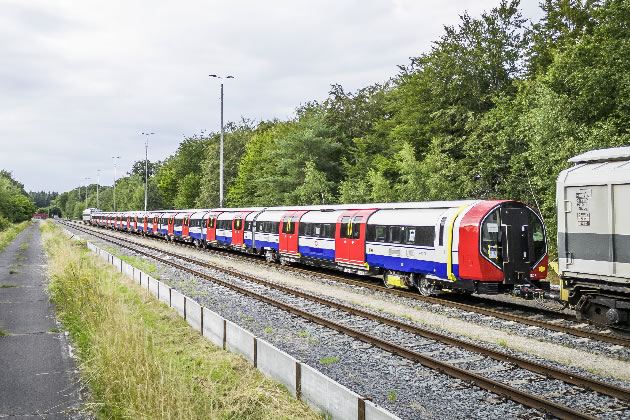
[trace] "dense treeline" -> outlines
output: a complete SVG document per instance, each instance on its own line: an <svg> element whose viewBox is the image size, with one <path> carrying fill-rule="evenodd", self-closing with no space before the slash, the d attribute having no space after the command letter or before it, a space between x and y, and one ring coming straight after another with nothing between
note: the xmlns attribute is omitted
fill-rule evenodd
<svg viewBox="0 0 630 420"><path fill-rule="evenodd" d="M17 223L25 221L32 217L36 209L35 204L28 196L22 184L14 179L11 173L1 169L0 174L0 231L6 230L10 223Z"/></svg>
<svg viewBox="0 0 630 420"><path fill-rule="evenodd" d="M503 1L495 8L475 18L464 13L457 26L447 27L429 51L409 60L390 80L349 92L334 84L325 100L300 105L292 119L228 124L225 140L225 181L226 205L233 206L431 200L478 198L507 198L525 201L540 209L555 242L555 180L559 171L567 167L567 158L590 149L630 144L630 25L630 0L545 0L541 5L545 14L539 23L522 19L518 1ZM153 166L149 186L149 208L218 207L218 134L200 134L186 139L175 154ZM144 208L144 165L135 165L138 169L119 181L116 192L118 210ZM83 205L76 190L63 194L54 202L68 215L78 216ZM101 208L111 210L111 187L101 193ZM94 206L94 186L89 187L88 206Z"/></svg>

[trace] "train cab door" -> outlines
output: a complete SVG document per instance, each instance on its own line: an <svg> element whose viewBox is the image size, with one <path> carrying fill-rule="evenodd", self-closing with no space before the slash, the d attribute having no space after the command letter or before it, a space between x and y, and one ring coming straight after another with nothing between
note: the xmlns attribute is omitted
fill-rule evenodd
<svg viewBox="0 0 630 420"><path fill-rule="evenodd" d="M365 263L365 248L366 226L367 219L375 210L372 209L368 210L350 210L343 213L338 218L335 238L336 242L335 260L340 262L356 264L361 264Z"/></svg>
<svg viewBox="0 0 630 420"><path fill-rule="evenodd" d="M154 233L158 232L158 227L159 225L158 220L158 216L154 216L153 219L153 224L152 229Z"/></svg>
<svg viewBox="0 0 630 420"><path fill-rule="evenodd" d="M302 216L307 211L291 211L282 216L279 237L279 252L281 253L298 254L298 242L299 222Z"/></svg>
<svg viewBox="0 0 630 420"><path fill-rule="evenodd" d="M529 228L528 214L529 210L525 208L502 207L500 209L500 220L502 232L502 248L504 284L516 284L529 283L529 277L532 262L530 256L534 254L533 245L533 239L529 238L532 233Z"/></svg>
<svg viewBox="0 0 630 420"><path fill-rule="evenodd" d="M174 235L174 219L175 219L174 215L173 215L169 217L168 222L168 226L167 231L168 235Z"/></svg>
<svg viewBox="0 0 630 420"><path fill-rule="evenodd" d="M148 223L149 219L148 216L144 216L143 221L143 228L144 232L147 232L148 230Z"/></svg>

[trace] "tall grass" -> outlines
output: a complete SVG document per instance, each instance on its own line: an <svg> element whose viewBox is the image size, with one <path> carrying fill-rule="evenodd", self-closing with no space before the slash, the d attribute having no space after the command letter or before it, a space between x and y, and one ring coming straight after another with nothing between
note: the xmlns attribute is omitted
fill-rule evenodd
<svg viewBox="0 0 630 420"><path fill-rule="evenodd" d="M49 255L50 292L60 312L59 317L77 345L81 373L90 390L93 412L103 418L258 419L297 418L301 419L320 418L303 403L290 396L284 387L266 378L242 358L223 351L210 343L171 310L136 285L128 282L110 266L95 258L86 248L84 243L74 243L64 237L54 228L43 228L45 245Z"/></svg>
<svg viewBox="0 0 630 420"><path fill-rule="evenodd" d="M18 234L28 227L32 221L26 221L21 223L12 225L4 231L0 232L0 252L9 245Z"/></svg>

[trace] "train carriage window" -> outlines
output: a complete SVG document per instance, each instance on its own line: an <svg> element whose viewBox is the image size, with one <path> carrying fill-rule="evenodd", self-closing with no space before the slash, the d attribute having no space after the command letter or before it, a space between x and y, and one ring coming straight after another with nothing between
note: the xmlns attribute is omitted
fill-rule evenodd
<svg viewBox="0 0 630 420"><path fill-rule="evenodd" d="M245 226L245 230L250 231L252 230L252 222L250 221L246 221Z"/></svg>
<svg viewBox="0 0 630 420"><path fill-rule="evenodd" d="M302 223L299 225L298 234L300 236L310 236L309 232L311 224L309 223Z"/></svg>
<svg viewBox="0 0 630 420"><path fill-rule="evenodd" d="M235 219L234 222L234 230L241 230L243 226L242 219Z"/></svg>
<svg viewBox="0 0 630 420"><path fill-rule="evenodd" d="M178 219L176 220L175 221L175 226L182 226L183 222L183 220L182 219Z"/></svg>
<svg viewBox="0 0 630 420"><path fill-rule="evenodd" d="M320 224L313 224L312 227L312 236L319 237L323 236L322 235L322 225Z"/></svg>
<svg viewBox="0 0 630 420"><path fill-rule="evenodd" d="M529 211L528 218L529 228L532 232L532 236L534 244L534 252L535 254L532 263L536 263L546 254L547 250L547 246L546 242L544 229L542 223L536 214L532 211Z"/></svg>
<svg viewBox="0 0 630 420"><path fill-rule="evenodd" d="M432 226L419 226L415 228L415 239L414 244L420 246L433 247L435 239L435 228Z"/></svg>
<svg viewBox="0 0 630 420"><path fill-rule="evenodd" d="M481 231L481 251L484 256L499 265L503 263L502 252L502 246L503 238L502 240L503 229L501 229L501 220L500 209L497 209L490 213L482 223Z"/></svg>
<svg viewBox="0 0 630 420"><path fill-rule="evenodd" d="M355 239L359 239L360 237L360 231L361 223L363 219L363 217L359 216L355 216L353 221L352 224L352 238Z"/></svg>
<svg viewBox="0 0 630 420"><path fill-rule="evenodd" d="M297 220L297 216L286 216L283 220L283 233L287 234L291 234L295 233L295 225Z"/></svg>
<svg viewBox="0 0 630 420"><path fill-rule="evenodd" d="M351 217L344 216L342 218L340 230L340 238L349 238L352 236L351 223Z"/></svg>
<svg viewBox="0 0 630 420"><path fill-rule="evenodd" d="M399 226L389 226L388 229L388 238L387 242L392 243L400 243L404 238L404 228Z"/></svg>
<svg viewBox="0 0 630 420"><path fill-rule="evenodd" d="M414 227L409 227L405 228L405 242L408 244L415 244L416 232L416 228Z"/></svg>
<svg viewBox="0 0 630 420"><path fill-rule="evenodd" d="M440 224L439 235L439 246L443 246L444 244L444 231L447 218L448 217L443 217L441 220Z"/></svg>

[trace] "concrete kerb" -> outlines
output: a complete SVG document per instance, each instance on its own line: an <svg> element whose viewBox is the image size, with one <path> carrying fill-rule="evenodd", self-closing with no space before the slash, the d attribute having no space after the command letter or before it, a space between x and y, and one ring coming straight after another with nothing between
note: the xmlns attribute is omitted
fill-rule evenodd
<svg viewBox="0 0 630 420"><path fill-rule="evenodd" d="M127 264L88 241L88 248L116 267L118 271L126 274L161 301L165 303L175 310L195 329L214 344L218 346L242 355L267 376L285 385L291 394L306 402L315 410L320 410L334 418L366 420L396 420L398 417L362 397L318 371L276 348L266 341L257 339L253 334L202 306L196 302L143 272ZM73 235L64 229L68 236Z"/></svg>

